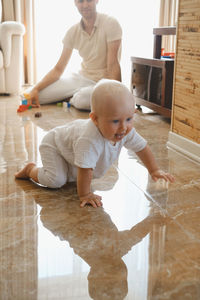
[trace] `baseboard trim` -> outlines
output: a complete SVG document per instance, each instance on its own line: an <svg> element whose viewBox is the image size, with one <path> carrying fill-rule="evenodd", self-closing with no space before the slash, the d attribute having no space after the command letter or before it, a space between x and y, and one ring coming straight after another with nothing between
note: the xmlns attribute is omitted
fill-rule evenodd
<svg viewBox="0 0 200 300"><path fill-rule="evenodd" d="M169 134L169 138L167 143L167 147L175 150L180 153L197 162L200 163L200 144L198 144L177 134L170 131Z"/></svg>

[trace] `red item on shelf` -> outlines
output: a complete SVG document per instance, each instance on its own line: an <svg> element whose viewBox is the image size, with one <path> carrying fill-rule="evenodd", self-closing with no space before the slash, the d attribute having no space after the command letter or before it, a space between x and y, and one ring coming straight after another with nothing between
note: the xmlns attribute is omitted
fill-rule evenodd
<svg viewBox="0 0 200 300"><path fill-rule="evenodd" d="M161 48L161 56L164 56L164 48Z"/></svg>
<svg viewBox="0 0 200 300"><path fill-rule="evenodd" d="M175 53L171 52L164 52L164 55L162 56L168 56L172 58L176 57L175 56Z"/></svg>

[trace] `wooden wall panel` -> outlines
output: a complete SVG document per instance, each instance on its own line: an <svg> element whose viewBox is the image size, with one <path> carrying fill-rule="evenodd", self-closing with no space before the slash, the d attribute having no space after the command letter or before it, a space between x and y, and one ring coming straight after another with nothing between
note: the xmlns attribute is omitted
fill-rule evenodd
<svg viewBox="0 0 200 300"><path fill-rule="evenodd" d="M177 38L176 59L175 66L174 87L173 102L172 125L172 131L197 143L200 144L200 0L179 0L178 24L177 33Z"/></svg>

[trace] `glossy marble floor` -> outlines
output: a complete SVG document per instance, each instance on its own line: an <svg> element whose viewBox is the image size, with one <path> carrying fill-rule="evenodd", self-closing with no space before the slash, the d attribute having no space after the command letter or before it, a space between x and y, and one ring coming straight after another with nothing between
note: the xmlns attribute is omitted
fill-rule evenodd
<svg viewBox="0 0 200 300"><path fill-rule="evenodd" d="M91 207L80 208L74 184L69 184L58 190L51 190L35 185L32 181L14 180L14 173L28 161L40 162L38 147L43 136L52 127L63 124L77 118L88 118L88 113L51 105L17 114L16 110L21 100L17 97L6 97L0 96L0 300L86 300L90 299L101 300L181 300L200 300L200 166L178 154L166 148L170 125L168 120L150 111L135 114L135 126L140 134L147 138L160 166L174 174L176 178L175 184L167 184L161 181L155 183L150 179L146 170L137 159L134 153L123 150L118 161L109 171L104 178L93 182L93 187L103 198L103 208L95 209ZM42 118L34 118L35 111L42 111Z"/></svg>

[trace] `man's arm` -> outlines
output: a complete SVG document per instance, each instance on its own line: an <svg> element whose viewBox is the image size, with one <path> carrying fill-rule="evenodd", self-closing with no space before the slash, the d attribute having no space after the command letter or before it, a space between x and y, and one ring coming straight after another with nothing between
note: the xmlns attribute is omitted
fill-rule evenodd
<svg viewBox="0 0 200 300"><path fill-rule="evenodd" d="M101 196L96 195L91 192L91 183L93 174L93 170L90 168L82 168L78 167L77 178L77 190L79 198L81 202L80 206L83 207L87 204L91 204L94 208L102 206L101 197Z"/></svg>
<svg viewBox="0 0 200 300"><path fill-rule="evenodd" d="M116 40L118 41L109 42L107 45L108 49L107 50L107 71L106 78L121 81L121 69L118 56L119 55L119 51L121 44L121 40Z"/></svg>
<svg viewBox="0 0 200 300"><path fill-rule="evenodd" d="M64 71L70 59L72 53L72 49L66 48L64 47L60 57L57 63L52 70L50 70L42 80L35 85L30 94L29 105L30 103L33 107L35 106L39 106L39 100L38 93L46 87L58 80Z"/></svg>

